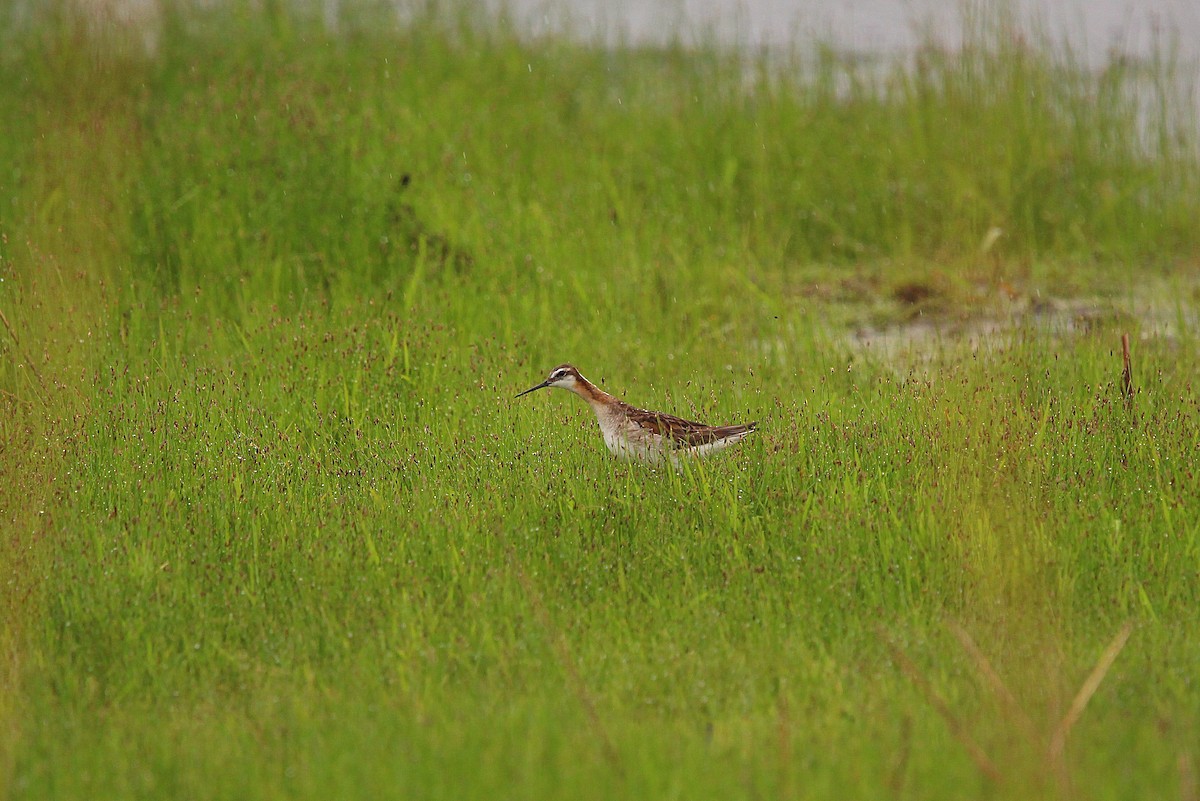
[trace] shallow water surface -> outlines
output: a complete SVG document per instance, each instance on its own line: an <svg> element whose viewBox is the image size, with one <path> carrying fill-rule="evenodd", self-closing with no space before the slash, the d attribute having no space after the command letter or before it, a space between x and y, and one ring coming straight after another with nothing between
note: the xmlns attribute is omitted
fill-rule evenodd
<svg viewBox="0 0 1200 801"><path fill-rule="evenodd" d="M709 32L719 41L757 46L779 46L808 39L824 40L840 49L867 54L897 54L915 47L924 31L931 30L952 46L962 25L959 4L940 0L851 0L843 3L824 0L625 0L507 0L504 4L523 26L536 33L556 29L568 20L579 33L611 41L621 38L634 43L654 43ZM1200 4L1192 0L1020 0L1015 3L1024 18L1058 39L1065 39L1092 64L1103 64L1114 51L1141 58L1176 38L1182 60L1195 63L1200 59Z"/></svg>

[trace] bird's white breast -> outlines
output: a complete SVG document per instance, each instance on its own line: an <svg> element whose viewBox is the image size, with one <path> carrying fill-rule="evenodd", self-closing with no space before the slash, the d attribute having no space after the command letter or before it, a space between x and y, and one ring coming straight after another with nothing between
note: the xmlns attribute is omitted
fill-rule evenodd
<svg viewBox="0 0 1200 801"><path fill-rule="evenodd" d="M668 456L662 438L640 427L626 417L598 405L595 409L605 444L611 453L620 458L659 462Z"/></svg>

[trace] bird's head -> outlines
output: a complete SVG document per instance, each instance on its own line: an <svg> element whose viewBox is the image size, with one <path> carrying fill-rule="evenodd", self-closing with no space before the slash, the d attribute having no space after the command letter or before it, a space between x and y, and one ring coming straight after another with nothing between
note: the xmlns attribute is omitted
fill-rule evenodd
<svg viewBox="0 0 1200 801"><path fill-rule="evenodd" d="M519 397L545 387L555 387L573 391L582 377L576 368L569 364L562 364L552 370L546 380L520 393L515 397Z"/></svg>

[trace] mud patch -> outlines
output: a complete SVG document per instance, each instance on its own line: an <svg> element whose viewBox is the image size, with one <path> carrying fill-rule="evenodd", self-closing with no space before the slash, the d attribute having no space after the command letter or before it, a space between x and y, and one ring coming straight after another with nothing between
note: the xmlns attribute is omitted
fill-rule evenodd
<svg viewBox="0 0 1200 801"><path fill-rule="evenodd" d="M1019 337L1032 334L1066 338L1128 332L1136 339L1176 340L1186 331L1200 330L1200 314L1192 301L1200 290L1200 280L1191 278L1183 292L1176 281L1150 281L1120 298L1044 298L1036 294L1022 297L1003 292L987 310L959 318L920 314L906 321L880 325L866 323L856 326L842 338L852 350L898 368L907 368L950 356L1003 349ZM928 303L927 287L903 284L896 287L915 303Z"/></svg>

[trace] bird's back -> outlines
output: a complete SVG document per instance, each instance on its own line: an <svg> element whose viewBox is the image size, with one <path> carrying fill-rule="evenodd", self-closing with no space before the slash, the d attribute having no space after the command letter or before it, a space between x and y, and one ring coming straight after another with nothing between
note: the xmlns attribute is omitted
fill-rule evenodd
<svg viewBox="0 0 1200 801"><path fill-rule="evenodd" d="M716 451L740 441L756 429L758 423L718 426L713 426L663 413L640 409L616 400L600 418L600 422L606 444L615 455L643 458L655 461L681 453L701 455Z"/></svg>

